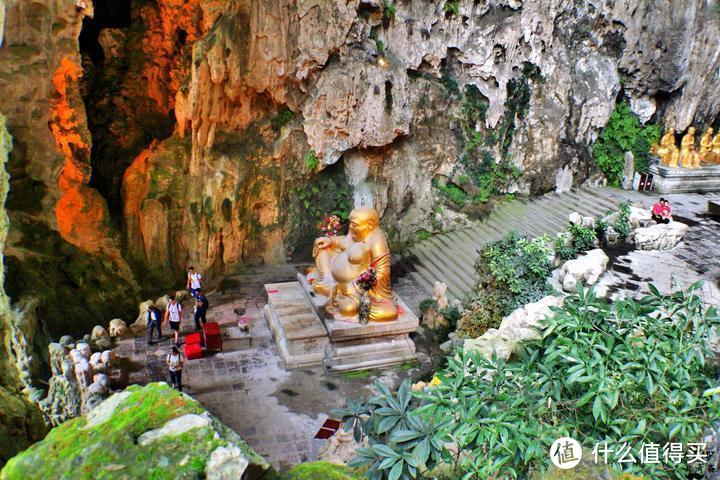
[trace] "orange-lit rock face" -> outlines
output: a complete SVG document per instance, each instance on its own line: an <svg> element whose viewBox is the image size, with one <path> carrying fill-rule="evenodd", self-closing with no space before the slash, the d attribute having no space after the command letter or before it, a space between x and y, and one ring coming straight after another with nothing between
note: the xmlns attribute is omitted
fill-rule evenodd
<svg viewBox="0 0 720 480"><path fill-rule="evenodd" d="M107 212L105 201L99 193L87 186L91 175L89 135L83 122L84 112L78 91L78 81L82 73L81 67L69 58L64 56L52 78L54 90L51 98L49 127L53 136L57 149L63 154L64 160L57 182L61 195L55 206L55 215L61 236L70 243L89 252L96 252L102 247L108 233L106 223Z"/></svg>
<svg viewBox="0 0 720 480"><path fill-rule="evenodd" d="M140 15L146 28L142 46L147 60L143 69L143 76L147 82L147 95L156 102L158 109L166 114L174 107L176 93L189 73L189 58L190 46L203 32L203 11L200 6L200 0L161 0L155 5L146 5L140 10Z"/></svg>

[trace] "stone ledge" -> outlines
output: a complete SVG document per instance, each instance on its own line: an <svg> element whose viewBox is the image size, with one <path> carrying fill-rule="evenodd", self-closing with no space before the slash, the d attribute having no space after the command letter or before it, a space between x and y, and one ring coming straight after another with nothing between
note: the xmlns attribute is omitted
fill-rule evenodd
<svg viewBox="0 0 720 480"><path fill-rule="evenodd" d="M672 168L662 165L650 165L649 172L653 174L653 189L657 192L664 194L677 193L700 192L711 192L720 191L720 165L706 166L698 168Z"/></svg>

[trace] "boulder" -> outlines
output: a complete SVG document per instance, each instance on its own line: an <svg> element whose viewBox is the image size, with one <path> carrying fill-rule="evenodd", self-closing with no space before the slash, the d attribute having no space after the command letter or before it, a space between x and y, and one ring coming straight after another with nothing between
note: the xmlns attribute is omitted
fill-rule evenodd
<svg viewBox="0 0 720 480"><path fill-rule="evenodd" d="M547 316L552 314L551 307L558 307L562 306L564 299L560 296L549 295L536 302L528 304L515 310L503 319L498 329L499 332L503 333L509 337L516 343L540 338L539 327L541 322Z"/></svg>
<svg viewBox="0 0 720 480"><path fill-rule="evenodd" d="M229 446L222 446L217 448L212 453L206 467L206 480L212 480L238 479L242 478L249 464L248 460L241 449L234 444Z"/></svg>
<svg viewBox="0 0 720 480"><path fill-rule="evenodd" d="M85 478L90 471L97 478L148 478L150 472L162 472L162 478L213 478L217 479L262 478L278 478L270 465L247 445L242 438L211 415L194 399L171 388L166 383L152 383L145 386L134 385L104 400L87 414L59 425L43 440L9 460L0 474L0 478L57 478L58 471L68 478ZM92 385L93 390L106 393L103 376L97 375ZM149 432L164 433L153 440ZM97 401L103 395L92 395L92 402ZM132 425L132 435L128 430L128 425Z"/></svg>
<svg viewBox="0 0 720 480"><path fill-rule="evenodd" d="M689 228L686 224L680 222L672 221L667 224L658 224L643 228L641 227L634 230L635 245L637 250L667 250L673 248L683 237Z"/></svg>
<svg viewBox="0 0 720 480"><path fill-rule="evenodd" d="M147 325L147 313L148 307L154 304L152 300L148 300L139 304L139 313L134 325L141 325L144 329ZM132 325L131 328L132 330Z"/></svg>
<svg viewBox="0 0 720 480"><path fill-rule="evenodd" d="M189 298L189 294L188 290L180 290L175 292L175 298L181 303L188 299Z"/></svg>
<svg viewBox="0 0 720 480"><path fill-rule="evenodd" d="M87 343L81 342L76 344L76 346L75 350L79 351L82 356L86 359L89 359L91 355L91 349L89 344Z"/></svg>
<svg viewBox="0 0 720 480"><path fill-rule="evenodd" d="M575 292L577 287L578 282L588 285L594 285L597 281L599 277L606 269L609 258L601 249L595 249L589 251L575 259L565 262L559 270L558 276L558 280L562 285L563 290L570 292Z"/></svg>
<svg viewBox="0 0 720 480"><path fill-rule="evenodd" d="M169 302L169 298L171 298L167 295L163 295L156 300L154 304L157 308L161 310L165 310L166 309Z"/></svg>
<svg viewBox="0 0 720 480"><path fill-rule="evenodd" d="M496 329L489 329L480 337L473 339L465 339L463 347L466 351L479 353L489 360L492 358L494 352L498 359L507 360L510 356L515 347L516 343L514 339Z"/></svg>
<svg viewBox="0 0 720 480"><path fill-rule="evenodd" d="M434 285L434 289L433 298L437 304L440 309L448 307L448 300L446 292L447 292L447 285L444 283L439 281L435 281Z"/></svg>
<svg viewBox="0 0 720 480"><path fill-rule="evenodd" d="M109 326L109 333L110 337L121 337L127 335L128 331L128 327L126 323L121 319L117 318L110 321Z"/></svg>
<svg viewBox="0 0 720 480"><path fill-rule="evenodd" d="M355 441L352 429L346 431L342 425L339 430L328 441L321 449L318 453L317 459L335 464L347 464L351 459L357 455L357 451L362 445ZM424 382L419 382L413 385L413 391L423 391L416 389L416 386L422 384L424 388Z"/></svg>
<svg viewBox="0 0 720 480"><path fill-rule="evenodd" d="M105 328L99 325L96 325L93 329L91 335L91 342L98 341L96 340L103 339L109 339L110 337L108 333Z"/></svg>
<svg viewBox="0 0 720 480"><path fill-rule="evenodd" d="M111 350L106 350L102 352L101 357L101 363L106 366L110 366L113 362L115 358L115 353Z"/></svg>
<svg viewBox="0 0 720 480"><path fill-rule="evenodd" d="M89 361L94 371L98 371L103 368L101 358L102 353L98 352L94 352L91 356Z"/></svg>
<svg viewBox="0 0 720 480"><path fill-rule="evenodd" d="M652 220L651 210L634 206L631 206L629 220L631 228L635 229Z"/></svg>
<svg viewBox="0 0 720 480"><path fill-rule="evenodd" d="M68 335L63 335L60 339L58 343L64 347L69 348L74 348L75 341L74 340L72 336Z"/></svg>

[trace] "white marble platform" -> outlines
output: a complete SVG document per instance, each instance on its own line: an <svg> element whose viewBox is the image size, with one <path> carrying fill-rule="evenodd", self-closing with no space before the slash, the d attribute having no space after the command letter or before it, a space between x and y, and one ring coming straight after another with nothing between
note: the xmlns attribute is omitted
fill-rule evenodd
<svg viewBox="0 0 720 480"><path fill-rule="evenodd" d="M370 322L365 325L326 318L322 308L327 298L315 294L303 276L299 274L298 281L264 285L269 300L263 312L272 332L285 368L289 369L323 365L330 370L343 371L379 368L415 361L415 345L408 335L417 329L419 320L401 299L396 300L402 315L394 322Z"/></svg>
<svg viewBox="0 0 720 480"><path fill-rule="evenodd" d="M677 193L700 192L713 192L720 191L720 165L702 166L698 168L673 168L658 164L649 166L649 171L653 176L653 187L654 191L664 194Z"/></svg>

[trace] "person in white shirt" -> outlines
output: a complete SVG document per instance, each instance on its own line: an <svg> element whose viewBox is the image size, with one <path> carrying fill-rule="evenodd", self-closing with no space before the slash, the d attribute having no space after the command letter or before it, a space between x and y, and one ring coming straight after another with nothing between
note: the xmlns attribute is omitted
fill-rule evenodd
<svg viewBox="0 0 720 480"><path fill-rule="evenodd" d="M173 346L170 353L167 355L166 362L169 371L172 387L177 389L178 391L182 392L182 371L184 360L179 350L176 346Z"/></svg>
<svg viewBox="0 0 720 480"><path fill-rule="evenodd" d="M202 276L198 271L197 273L192 265L188 269L186 283L186 288L189 292L191 297L195 298L197 290L202 288L201 280Z"/></svg>
<svg viewBox="0 0 720 480"><path fill-rule="evenodd" d="M167 322L174 333L174 342L176 346L178 344L178 340L180 325L182 318L182 306L173 295L169 297L169 302L165 311L164 319L164 323Z"/></svg>

